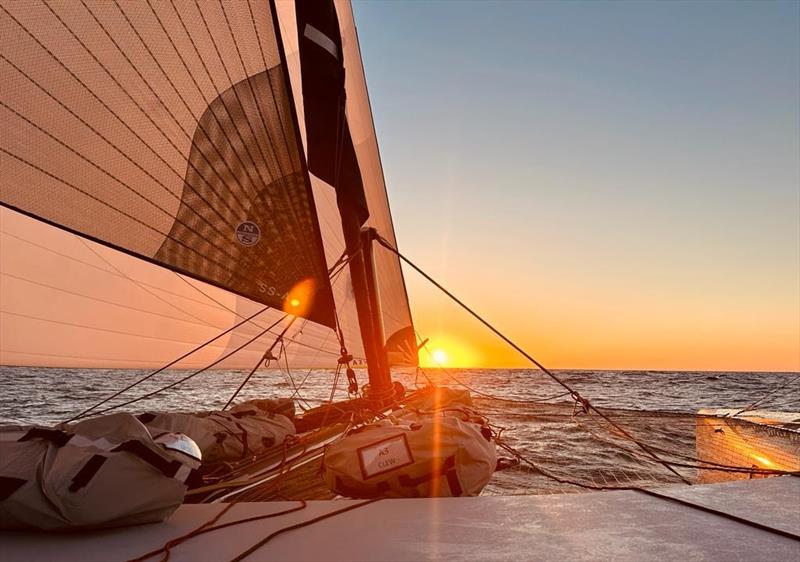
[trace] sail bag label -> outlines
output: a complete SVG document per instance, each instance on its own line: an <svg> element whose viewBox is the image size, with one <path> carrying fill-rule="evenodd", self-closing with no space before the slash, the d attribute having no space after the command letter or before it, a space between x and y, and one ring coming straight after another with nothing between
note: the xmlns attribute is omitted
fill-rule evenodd
<svg viewBox="0 0 800 562"><path fill-rule="evenodd" d="M414 460L407 440L404 434L400 434L363 447L358 449L359 462L362 474L365 479L412 464Z"/></svg>

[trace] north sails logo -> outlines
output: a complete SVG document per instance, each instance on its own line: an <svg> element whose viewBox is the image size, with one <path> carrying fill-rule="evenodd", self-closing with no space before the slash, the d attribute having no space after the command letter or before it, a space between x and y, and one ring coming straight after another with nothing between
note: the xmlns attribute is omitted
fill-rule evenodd
<svg viewBox="0 0 800 562"><path fill-rule="evenodd" d="M236 227L236 237L239 243L244 246L253 246L259 242L261 234L260 229L257 224L251 221L243 221Z"/></svg>

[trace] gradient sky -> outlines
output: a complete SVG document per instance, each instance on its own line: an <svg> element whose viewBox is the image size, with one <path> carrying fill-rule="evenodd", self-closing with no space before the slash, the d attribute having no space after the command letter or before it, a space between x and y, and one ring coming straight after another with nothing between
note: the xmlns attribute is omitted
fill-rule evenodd
<svg viewBox="0 0 800 562"><path fill-rule="evenodd" d="M735 370L800 370L800 3L738 2L691 3L395 2L354 1L354 8L400 248L548 365L558 367ZM407 278L418 330L450 354L450 364L509 366L525 363L408 271Z"/></svg>

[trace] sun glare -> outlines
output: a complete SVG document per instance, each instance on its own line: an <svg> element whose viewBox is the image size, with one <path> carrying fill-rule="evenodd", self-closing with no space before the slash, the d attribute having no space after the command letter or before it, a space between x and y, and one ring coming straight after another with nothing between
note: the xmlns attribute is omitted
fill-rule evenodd
<svg viewBox="0 0 800 562"><path fill-rule="evenodd" d="M432 356L435 362L440 365L444 365L447 363L448 357L447 353L441 349L437 349L432 352Z"/></svg>
<svg viewBox="0 0 800 562"><path fill-rule="evenodd" d="M315 284L313 279L306 279L295 284L284 298L283 305L283 311L296 316L303 316L309 313L312 309L315 292Z"/></svg>

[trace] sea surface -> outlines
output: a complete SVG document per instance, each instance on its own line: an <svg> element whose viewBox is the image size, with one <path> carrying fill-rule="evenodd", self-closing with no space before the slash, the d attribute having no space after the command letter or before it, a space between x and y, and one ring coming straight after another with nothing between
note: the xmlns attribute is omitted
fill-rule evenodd
<svg viewBox="0 0 800 562"><path fill-rule="evenodd" d="M613 485L640 484L652 481L672 482L676 476L643 456L640 449L598 417L585 414L563 388L540 371L464 369L460 370L428 370L425 376L408 370L394 374L408 389L432 383L469 388L476 403L505 441L538 467L588 483ZM797 373L616 371L569 371L555 371L556 375L646 444L690 457L695 454L695 413L702 408L745 408L757 402L758 409L800 413L800 380ZM51 424L66 421L148 374L144 370L0 367L0 423ZM134 412L161 410L178 411L212 410L221 408L247 375L248 371L220 370L204 373L146 399L123 406L120 410ZM298 408L314 407L330 399L335 375L333 369L297 370L258 370L236 399L295 396ZM490 494L562 492L563 485L543 476L530 465L524 464L496 475L486 490ZM99 410L150 393L190 375L191 371L164 371L102 406ZM341 376L333 399L347 399L346 382ZM366 373L358 372L360 382L366 382Z"/></svg>

